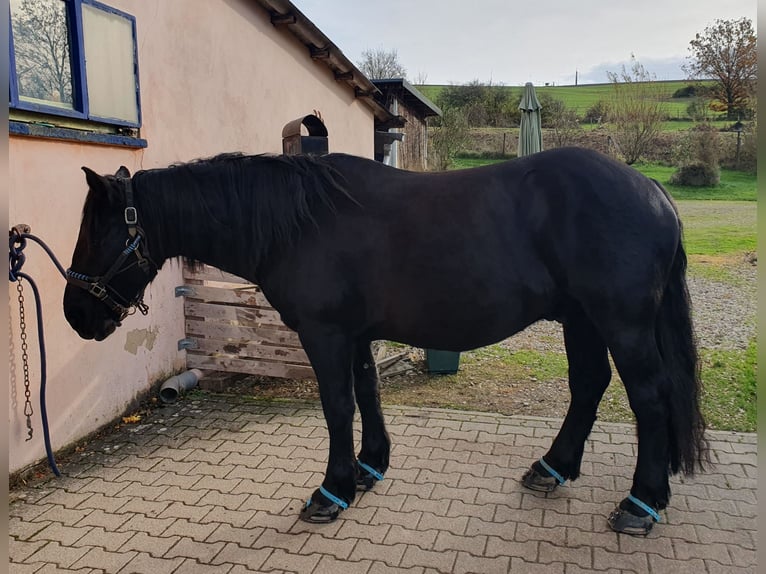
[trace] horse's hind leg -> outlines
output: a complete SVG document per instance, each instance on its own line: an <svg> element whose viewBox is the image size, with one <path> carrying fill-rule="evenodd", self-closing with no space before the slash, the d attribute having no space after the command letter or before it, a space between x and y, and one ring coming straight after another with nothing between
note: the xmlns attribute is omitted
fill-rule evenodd
<svg viewBox="0 0 766 574"><path fill-rule="evenodd" d="M631 534L647 534L659 517L657 511L666 507L670 497L669 476L670 452L670 406L669 401L670 381L665 371L664 363L657 346L653 325L640 328L627 328L617 331L610 344L613 359L626 389L631 408L636 417L638 440L638 456L630 496L625 498L609 518L609 524L614 530Z"/></svg>
<svg viewBox="0 0 766 574"><path fill-rule="evenodd" d="M384 474L388 468L390 451L390 439L386 430L380 402L378 373L371 350L369 341L361 341L356 344L353 370L356 401L361 415L362 425L362 433L361 450L359 454L357 466L357 490L370 490L376 481L382 480Z"/></svg>
<svg viewBox="0 0 766 574"><path fill-rule="evenodd" d="M571 398L567 415L558 434L547 453L529 469L523 478L523 484L531 489L549 492L568 479L576 479L579 475L586 440L596 419L597 407L610 381L611 373L606 344L597 329L578 304L573 303L563 319L564 336L569 366L569 383Z"/></svg>

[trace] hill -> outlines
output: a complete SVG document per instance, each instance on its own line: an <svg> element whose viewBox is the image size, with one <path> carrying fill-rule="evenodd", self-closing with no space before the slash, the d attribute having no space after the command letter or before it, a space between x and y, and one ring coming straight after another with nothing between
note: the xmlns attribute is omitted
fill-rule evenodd
<svg viewBox="0 0 766 574"><path fill-rule="evenodd" d="M534 86L538 95L546 94L552 97L563 101L567 107L574 110L579 117L583 117L588 109L600 100L609 100L613 87L609 82L602 84L586 84L575 86ZM671 97L676 91L694 83L687 80L676 80L672 81L660 81L656 82L662 94L662 100L669 118L674 119L688 119L687 107L696 99L692 97L678 98ZM424 95L433 101L438 103L439 94L447 85L422 85L417 87ZM523 86L496 86L500 89L510 90L515 93L519 93ZM700 83L710 85L710 80Z"/></svg>

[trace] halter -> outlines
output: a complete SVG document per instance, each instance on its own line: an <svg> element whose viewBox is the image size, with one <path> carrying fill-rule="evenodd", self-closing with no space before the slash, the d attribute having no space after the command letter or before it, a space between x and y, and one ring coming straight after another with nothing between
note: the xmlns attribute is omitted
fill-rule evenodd
<svg viewBox="0 0 766 574"><path fill-rule="evenodd" d="M125 183L126 187L125 193L126 205L124 212L124 220L128 228L129 237L126 242L126 247L103 276L97 276L93 277L67 269L66 278L68 283L84 289L119 315L119 322L137 310L144 315L148 314L148 307L143 301L143 289L130 301L119 294L109 283L114 277L136 265L151 279L156 274L158 267L149 255L145 240L145 232L138 224L138 218L137 211L134 205L134 195L131 178L117 178ZM123 268L124 261L132 254L136 254L136 262ZM139 245L144 238L143 254Z"/></svg>

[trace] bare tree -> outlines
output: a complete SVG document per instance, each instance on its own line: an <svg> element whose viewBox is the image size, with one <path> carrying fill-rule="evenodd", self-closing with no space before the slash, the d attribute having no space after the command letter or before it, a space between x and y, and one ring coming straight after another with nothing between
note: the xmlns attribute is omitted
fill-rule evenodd
<svg viewBox="0 0 766 574"><path fill-rule="evenodd" d="M377 49L367 49L362 52L362 59L357 62L357 66L368 78L374 79L406 78L406 70L403 65L399 62L397 49L394 49L389 51L381 48Z"/></svg>
<svg viewBox="0 0 766 574"><path fill-rule="evenodd" d="M551 128L553 139L554 147L562 147L572 144L575 138L582 130L576 112L570 108L567 108L562 100L551 97L543 109L547 110L546 121L543 126Z"/></svg>
<svg viewBox="0 0 766 574"><path fill-rule="evenodd" d="M418 72L413 81L414 85L418 86L422 86L427 84L428 74L422 70Z"/></svg>
<svg viewBox="0 0 766 574"><path fill-rule="evenodd" d="M12 11L12 24L17 76L21 95L54 102L72 103L72 80L68 30L64 3L38 0L24 0Z"/></svg>
<svg viewBox="0 0 766 574"><path fill-rule="evenodd" d="M696 34L695 39L690 42L691 57L684 69L693 79L712 78L716 81L712 91L713 97L712 109L726 112L729 119L736 119L741 112L751 106L751 100L755 92L757 76L757 64L756 35L750 20L744 17L737 20L716 20L714 24L705 28L704 32Z"/></svg>
<svg viewBox="0 0 766 574"><path fill-rule="evenodd" d="M630 71L623 65L620 73L606 72L613 87L612 96L609 108L609 119L612 139L627 164L632 165L645 153L657 137L666 114L663 110L661 101L662 93L661 89L655 80L643 66L631 55Z"/></svg>

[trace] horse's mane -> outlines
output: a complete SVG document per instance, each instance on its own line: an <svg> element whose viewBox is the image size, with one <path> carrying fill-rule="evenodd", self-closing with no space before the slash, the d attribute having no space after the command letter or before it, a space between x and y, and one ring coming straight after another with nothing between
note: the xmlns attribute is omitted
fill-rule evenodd
<svg viewBox="0 0 766 574"><path fill-rule="evenodd" d="M172 165L167 168L138 171L132 178L137 197L149 217L162 227L158 237L173 237L179 242L182 231L201 222L212 222L220 235L216 237L199 237L200 241L214 242L224 248L232 237L253 256L252 264L258 266L275 245L285 245L294 240L306 225L318 225L316 214L336 211L337 200L349 197L343 176L321 156L253 155L227 153L208 158ZM233 254L222 252L221 257L243 259L243 253ZM196 234L183 233L186 239Z"/></svg>

